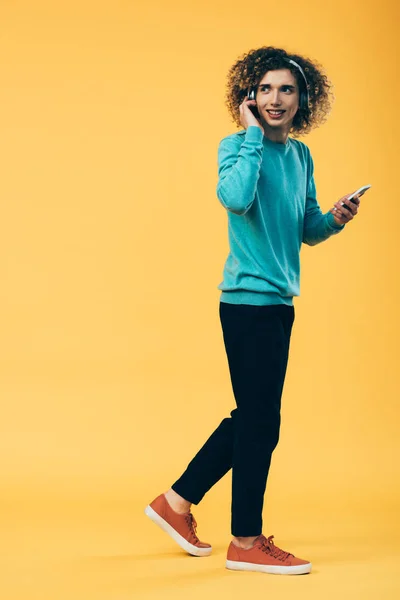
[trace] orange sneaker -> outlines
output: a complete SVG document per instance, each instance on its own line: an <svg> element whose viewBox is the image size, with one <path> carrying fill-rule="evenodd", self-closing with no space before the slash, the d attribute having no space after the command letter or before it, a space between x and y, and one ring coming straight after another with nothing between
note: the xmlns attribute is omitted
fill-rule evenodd
<svg viewBox="0 0 400 600"><path fill-rule="evenodd" d="M256 538L252 547L248 549L243 549L235 545L232 540L229 546L227 554L226 568L234 570L256 571L274 574L303 574L310 573L312 566L311 562L297 558L292 554L277 547L272 540L273 534L267 538L262 534Z"/></svg>
<svg viewBox="0 0 400 600"><path fill-rule="evenodd" d="M207 556L211 554L212 550L212 546L208 543L200 542L196 534L197 523L193 515L190 510L186 513L182 514L178 513L172 509L163 493L153 500L145 509L145 514L155 523L167 533L187 552L192 555L199 556Z"/></svg>

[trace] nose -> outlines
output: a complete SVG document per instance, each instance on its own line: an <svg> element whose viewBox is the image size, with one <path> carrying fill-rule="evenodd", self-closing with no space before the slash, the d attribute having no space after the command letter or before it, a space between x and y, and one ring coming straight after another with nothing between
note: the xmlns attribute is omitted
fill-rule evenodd
<svg viewBox="0 0 400 600"><path fill-rule="evenodd" d="M274 106L280 106L281 102L280 104L279 98L279 94L278 90L275 90L273 93L272 102L270 103Z"/></svg>

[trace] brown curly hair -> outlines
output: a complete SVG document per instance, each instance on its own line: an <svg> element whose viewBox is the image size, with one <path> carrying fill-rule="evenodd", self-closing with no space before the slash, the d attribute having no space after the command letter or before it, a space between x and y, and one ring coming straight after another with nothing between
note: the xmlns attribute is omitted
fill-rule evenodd
<svg viewBox="0 0 400 600"><path fill-rule="evenodd" d="M256 87L268 70L289 69L296 79L300 92L305 93L305 81L299 69L294 65L288 63L285 59L292 59L300 65L304 72L308 83L307 87L309 96L309 110L298 109L293 120L290 132L294 138L307 134L314 128L325 122L331 110L335 97L332 90L333 86L323 71L323 67L316 61L296 54L289 54L283 49L270 46L264 46L257 49L253 49L239 57L228 73L228 81L226 87L226 98L225 103L234 123L241 128L239 107L247 94L248 88Z"/></svg>

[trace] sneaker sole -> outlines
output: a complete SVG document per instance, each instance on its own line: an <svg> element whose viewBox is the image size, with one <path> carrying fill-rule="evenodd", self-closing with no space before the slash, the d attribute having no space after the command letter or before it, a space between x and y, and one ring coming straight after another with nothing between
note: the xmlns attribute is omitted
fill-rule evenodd
<svg viewBox="0 0 400 600"><path fill-rule="evenodd" d="M194 545L189 542L182 536L166 521L153 509L148 505L144 511L147 516L156 524L163 530L183 549L190 554L196 556L206 556L210 555L212 551L212 547L200 548Z"/></svg>
<svg viewBox="0 0 400 600"><path fill-rule="evenodd" d="M265 565L253 563L236 561L226 560L226 568L233 570L253 571L262 572L273 574L291 575L302 574L310 573L312 568L312 563L307 563L302 565L292 566L281 566Z"/></svg>

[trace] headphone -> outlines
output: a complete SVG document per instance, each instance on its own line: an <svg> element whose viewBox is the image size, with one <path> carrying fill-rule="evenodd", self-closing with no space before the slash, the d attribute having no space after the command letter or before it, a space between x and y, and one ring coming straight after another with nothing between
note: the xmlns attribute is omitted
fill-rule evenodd
<svg viewBox="0 0 400 600"><path fill-rule="evenodd" d="M309 110L309 95L307 86L308 84L306 77L303 70L300 65L291 59L283 58L288 62L296 66L300 71L305 82L305 91L300 90L299 102L299 108L305 110ZM257 89L253 88L248 90L248 94L249 100L255 100L256 90Z"/></svg>

